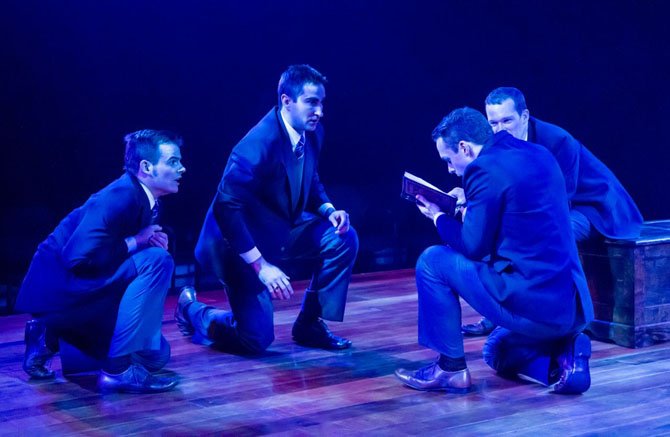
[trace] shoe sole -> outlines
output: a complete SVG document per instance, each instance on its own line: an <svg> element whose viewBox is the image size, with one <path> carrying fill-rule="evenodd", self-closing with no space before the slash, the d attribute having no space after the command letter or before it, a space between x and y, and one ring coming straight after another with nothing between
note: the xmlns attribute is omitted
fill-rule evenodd
<svg viewBox="0 0 670 437"><path fill-rule="evenodd" d="M297 344L304 347L312 348L316 348L326 350L343 350L351 348L352 344L353 343L348 343L347 345L340 347L325 347L322 345L315 343L301 341L294 338L293 337L293 341Z"/></svg>
<svg viewBox="0 0 670 437"><path fill-rule="evenodd" d="M462 333L464 336L471 337L475 337L488 336L492 331L493 330L486 332L471 332L463 330L462 329Z"/></svg>
<svg viewBox="0 0 670 437"><path fill-rule="evenodd" d="M448 387L430 388L426 388L416 387L406 382L401 379L396 376L405 386L414 390L426 392L444 392L458 394L466 394L474 390L472 386L465 388Z"/></svg>
<svg viewBox="0 0 670 437"><path fill-rule="evenodd" d="M441 387L431 388L417 387L412 385L396 373L394 373L394 376L407 387L418 391L429 392L436 392L440 391L445 392L459 394L465 394L473 391L473 385L464 388L454 387Z"/></svg>
<svg viewBox="0 0 670 437"><path fill-rule="evenodd" d="M190 336L194 335L195 331L187 324L183 322L177 321L177 326L181 334L185 336Z"/></svg>
<svg viewBox="0 0 670 437"><path fill-rule="evenodd" d="M177 307L174 313L174 318L176 322L178 328L182 335L186 336L190 336L194 335L195 331L191 324L189 323L180 316L178 312Z"/></svg>
<svg viewBox="0 0 670 437"><path fill-rule="evenodd" d="M56 376L55 371L50 371L50 373L49 374L41 375L34 374L29 372L24 369L24 372L28 375L31 380L36 380L34 381L41 380L50 380L55 378Z"/></svg>
<svg viewBox="0 0 670 437"><path fill-rule="evenodd" d="M589 337L582 333L578 335L575 340L573 356L575 361L575 367L583 369L579 372L571 374L567 381L561 385L557 384L554 388L554 392L560 394L580 394L587 391L590 387L590 370L588 361L591 356L591 345Z"/></svg>
<svg viewBox="0 0 670 437"><path fill-rule="evenodd" d="M179 302L181 298L181 293L180 293L174 313L174 318L177 324L179 331L185 336L191 336L195 334L195 330L191 324L180 314L179 310L180 306L181 306ZM185 307L192 303L197 301L197 295L194 288L192 294L192 299L189 303L185 304ZM181 289L184 290L185 287Z"/></svg>
<svg viewBox="0 0 670 437"><path fill-rule="evenodd" d="M102 394L124 393L127 394L150 394L161 393L173 390L177 384L161 389L148 391L145 389L136 388L138 389L128 388L109 388L111 389L98 388L98 391Z"/></svg>
<svg viewBox="0 0 670 437"><path fill-rule="evenodd" d="M405 386L418 391L429 392L443 392L457 394L465 394L469 393L473 391L473 387L463 388L419 388L415 387L403 382Z"/></svg>

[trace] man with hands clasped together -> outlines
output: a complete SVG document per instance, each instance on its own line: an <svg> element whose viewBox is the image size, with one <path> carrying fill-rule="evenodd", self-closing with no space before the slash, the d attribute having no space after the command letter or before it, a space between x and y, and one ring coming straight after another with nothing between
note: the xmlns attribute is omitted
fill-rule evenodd
<svg viewBox="0 0 670 437"><path fill-rule="evenodd" d="M70 358L74 366L83 361L101 362L98 384L99 390L141 393L159 392L171 389L177 384L177 378L155 375L170 359L170 346L161 334L163 307L175 264L168 252L168 237L157 223L159 200L162 196L178 192L180 180L185 170L181 162L181 138L167 131L142 130L126 135L125 174L90 197L86 203L70 213L38 248L19 293L16 309L34 314L35 318L27 323L25 336L26 346L23 368L34 379L45 379L55 377L48 365L62 342L75 348L90 359ZM66 357L61 355L64 371Z"/></svg>
<svg viewBox="0 0 670 437"><path fill-rule="evenodd" d="M225 311L198 302L193 288L185 288L179 297L175 317L182 333L193 336L194 341L228 350L246 353L261 353L274 341L273 308L272 299L289 299L293 294L290 273L300 264L311 268L312 276L305 294L301 309L292 331L294 341L304 346L328 349L344 349L352 346L349 340L332 334L322 319L342 322L351 272L358 248L357 234L350 225L348 213L333 207L319 178L318 165L324 131L319 122L323 115L326 78L309 65L292 65L282 74L278 86L278 106L269 111L232 150L214 199L207 214L196 249L196 257L203 268L214 272L224 285L232 311Z"/></svg>

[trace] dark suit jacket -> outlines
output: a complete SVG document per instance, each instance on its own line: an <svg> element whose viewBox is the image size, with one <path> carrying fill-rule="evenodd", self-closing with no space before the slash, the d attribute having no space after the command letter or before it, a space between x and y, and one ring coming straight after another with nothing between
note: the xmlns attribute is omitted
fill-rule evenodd
<svg viewBox="0 0 670 437"><path fill-rule="evenodd" d="M39 246L20 290L16 304L17 310L35 313L54 312L86 301L110 287L127 280L127 272L120 272L119 268L129 256L125 238L136 234L150 224L151 216L150 204L146 194L135 177L126 173L97 193L91 196L84 205L71 212ZM117 313L109 311L115 317Z"/></svg>
<svg viewBox="0 0 670 437"><path fill-rule="evenodd" d="M528 141L544 146L550 150L557 160L565 178L568 199L572 208L584 214L598 231L606 237L616 239L631 239L639 236L643 218L633 200L613 173L585 147L565 130L557 126L531 117L529 122Z"/></svg>
<svg viewBox="0 0 670 437"><path fill-rule="evenodd" d="M216 272L220 279L224 277L221 268L225 250L233 251L236 256L257 246L266 259L274 260L281 255L281 249L288 239L290 230L300 222L305 211L315 213L321 205L329 200L319 179L317 166L323 138L323 130L320 124L315 132L306 132L306 140L302 178L298 175L299 163L292 151L291 142L278 110L274 108L261 119L232 150L213 201L208 211L196 249L196 256L202 267Z"/></svg>
<svg viewBox="0 0 670 437"><path fill-rule="evenodd" d="M480 265L479 275L490 296L511 312L531 320L556 327L557 332L568 332L580 318L584 323L593 319L593 309L587 285L578 257L576 245L572 233L563 178L556 161L544 147L518 140L505 131L495 135L483 148L477 159L466 167L463 178L465 194L468 202L467 212L463 223L445 215L437 219L438 230L443 240L453 248L471 259L485 262ZM576 306L568 303L580 301L582 314L575 313Z"/></svg>

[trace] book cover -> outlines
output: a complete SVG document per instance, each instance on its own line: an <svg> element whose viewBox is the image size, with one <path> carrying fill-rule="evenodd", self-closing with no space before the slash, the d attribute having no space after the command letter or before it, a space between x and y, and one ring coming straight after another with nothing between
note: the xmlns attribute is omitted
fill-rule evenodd
<svg viewBox="0 0 670 437"><path fill-rule="evenodd" d="M455 214L457 199L440 189L426 181L406 171L403 177L402 184L401 197L416 204L416 195L422 195L428 201L437 205L444 212L453 215Z"/></svg>

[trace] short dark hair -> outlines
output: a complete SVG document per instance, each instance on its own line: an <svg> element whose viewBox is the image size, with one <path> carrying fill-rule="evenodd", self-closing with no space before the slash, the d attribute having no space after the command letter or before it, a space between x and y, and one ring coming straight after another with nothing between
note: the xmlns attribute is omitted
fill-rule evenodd
<svg viewBox="0 0 670 437"><path fill-rule="evenodd" d="M485 105L489 105L502 104L505 100L510 99L514 102L515 109L518 114L521 115L523 111L527 109L525 98L523 94L519 89L512 87L500 87L493 90L486 98Z"/></svg>
<svg viewBox="0 0 670 437"><path fill-rule="evenodd" d="M433 141L437 141L440 137L452 151L457 152L459 141L467 141L479 145L484 145L493 134L492 130L486 118L477 110L467 107L465 107L454 110L442 120L432 132Z"/></svg>
<svg viewBox="0 0 670 437"><path fill-rule="evenodd" d="M146 160L154 164L158 162L160 155L159 145L164 144L173 144L181 148L183 143L182 138L176 134L172 132L164 130L157 130L145 129L127 134L124 138L126 143L124 164L126 171L132 174L136 174L139 170L139 165L142 160Z"/></svg>
<svg viewBox="0 0 670 437"><path fill-rule="evenodd" d="M295 101L303 90L303 86L308 83L325 86L327 83L327 78L314 68L306 64L290 65L282 74L279 81L277 93L278 95L278 104L280 108L282 104L280 95L285 94Z"/></svg>

